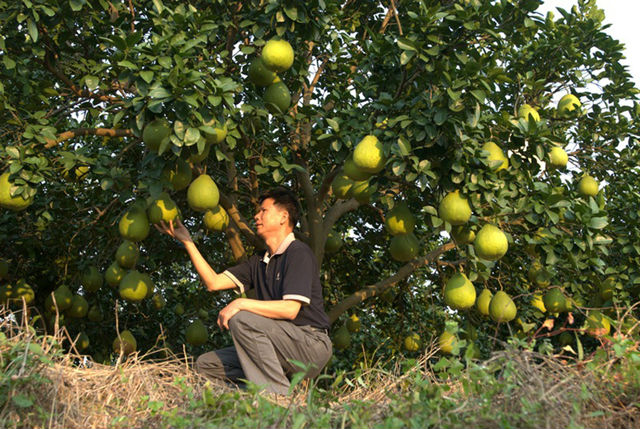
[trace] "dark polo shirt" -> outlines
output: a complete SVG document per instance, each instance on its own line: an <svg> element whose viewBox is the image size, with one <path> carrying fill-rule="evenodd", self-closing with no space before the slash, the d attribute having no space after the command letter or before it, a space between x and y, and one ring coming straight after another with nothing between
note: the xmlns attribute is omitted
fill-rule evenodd
<svg viewBox="0 0 640 429"><path fill-rule="evenodd" d="M316 328L329 329L329 321L323 306L322 288L320 282L317 261L310 247L304 243L295 239L294 233L290 233L272 256L267 251L259 252L244 262L228 269L223 273L233 280L242 292L255 288L257 299L265 301L276 300L295 300L303 303L293 323L300 326L309 325Z"/></svg>

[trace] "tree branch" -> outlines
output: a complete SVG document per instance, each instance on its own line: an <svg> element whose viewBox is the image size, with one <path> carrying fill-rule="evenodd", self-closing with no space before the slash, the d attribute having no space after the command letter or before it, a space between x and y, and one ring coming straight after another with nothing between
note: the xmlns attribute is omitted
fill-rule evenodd
<svg viewBox="0 0 640 429"><path fill-rule="evenodd" d="M254 247L260 249L264 248L264 244L262 241L249 226L248 223L240 213L237 207L228 196L220 192L220 203L243 235L245 236Z"/></svg>
<svg viewBox="0 0 640 429"><path fill-rule="evenodd" d="M80 128L78 129L66 131L59 134L56 139L47 139L46 141L45 148L51 148L63 141L76 137L90 135L113 137L130 137L134 135L131 129L120 129L98 128Z"/></svg>
<svg viewBox="0 0 640 429"><path fill-rule="evenodd" d="M393 10L393 13L395 17L398 27L399 35L402 36L403 34L403 32L396 6L394 0L390 0L391 4L391 8L389 9Z"/></svg>
<svg viewBox="0 0 640 429"><path fill-rule="evenodd" d="M435 260L440 255L445 252L454 248L456 244L449 242L430 252L422 258L414 259L403 266L393 275L375 284L366 286L348 297L341 302L337 304L329 311L328 315L331 323L335 322L341 314L371 297L379 295L388 289L407 277L417 269L429 264Z"/></svg>

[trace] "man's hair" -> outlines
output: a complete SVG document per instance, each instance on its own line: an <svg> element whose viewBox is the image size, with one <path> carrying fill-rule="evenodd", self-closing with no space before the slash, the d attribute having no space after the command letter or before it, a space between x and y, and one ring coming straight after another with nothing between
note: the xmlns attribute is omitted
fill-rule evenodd
<svg viewBox="0 0 640 429"><path fill-rule="evenodd" d="M284 187L280 186L263 193L258 200L260 204L265 200L270 198L274 200L274 204L288 212L290 225L294 228L297 224L300 216L300 204L295 194L290 190Z"/></svg>

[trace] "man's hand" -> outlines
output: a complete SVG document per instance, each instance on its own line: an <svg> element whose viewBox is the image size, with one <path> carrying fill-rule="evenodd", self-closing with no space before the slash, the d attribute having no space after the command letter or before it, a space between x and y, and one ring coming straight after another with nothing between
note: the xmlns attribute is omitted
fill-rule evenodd
<svg viewBox="0 0 640 429"><path fill-rule="evenodd" d="M228 323L231 318L237 313L243 309L243 306L246 300L245 298L237 298L221 310L218 316L217 322L219 327L222 329L229 329Z"/></svg>
<svg viewBox="0 0 640 429"><path fill-rule="evenodd" d="M178 217L175 220L175 225L173 220L169 222L168 226L164 221L160 221L160 225L154 224L155 228L162 233L167 234L174 238L183 243L192 242L192 239L189 232Z"/></svg>

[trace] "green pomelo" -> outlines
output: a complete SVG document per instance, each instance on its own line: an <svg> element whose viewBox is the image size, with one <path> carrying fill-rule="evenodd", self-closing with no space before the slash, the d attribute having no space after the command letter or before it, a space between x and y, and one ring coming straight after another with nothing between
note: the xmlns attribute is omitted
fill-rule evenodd
<svg viewBox="0 0 640 429"><path fill-rule="evenodd" d="M444 298L447 305L453 309L458 310L462 310L467 309L473 306L476 300L476 291L474 286L464 273L456 273L446 283L444 290Z"/></svg>
<svg viewBox="0 0 640 429"><path fill-rule="evenodd" d="M476 307L479 313L485 316L489 316L489 307L491 300L493 296L492 292L486 288L481 291L481 292L477 298L476 303Z"/></svg>
<svg viewBox="0 0 640 429"><path fill-rule="evenodd" d="M564 169L568 162L568 155L564 149L558 146L551 147L549 154L549 166L554 169Z"/></svg>
<svg viewBox="0 0 640 429"><path fill-rule="evenodd" d="M14 303L14 305L20 307L24 304L28 305L32 304L35 298L35 293L31 286L22 279L21 279L16 282L16 286L12 288L10 298Z"/></svg>
<svg viewBox="0 0 640 429"><path fill-rule="evenodd" d="M265 66L263 61L261 57L257 57L257 58L253 60L247 72L248 77L251 82L255 85L259 87L266 87L279 80L279 79L276 73Z"/></svg>
<svg viewBox="0 0 640 429"><path fill-rule="evenodd" d="M86 350L89 346L90 342L89 338L85 332L81 332L78 337L75 344L77 350L80 351Z"/></svg>
<svg viewBox="0 0 640 429"><path fill-rule="evenodd" d="M166 303L166 301L161 294L157 293L155 293L152 297L152 302L153 306L156 310L160 310L165 307Z"/></svg>
<svg viewBox="0 0 640 429"><path fill-rule="evenodd" d="M476 254L479 258L490 261L496 261L506 254L508 247L508 241L504 232L494 225L490 224L485 224L478 233L474 242L474 246Z"/></svg>
<svg viewBox="0 0 640 429"><path fill-rule="evenodd" d="M154 224L158 224L162 221L168 223L173 220L178 216L178 209L175 203L167 193L163 192L160 196L151 203L147 209L147 213L149 221Z"/></svg>
<svg viewBox="0 0 640 429"><path fill-rule="evenodd" d="M444 331L438 338L438 345L441 351L446 354L453 354L455 348L458 342L458 338L452 333L448 331Z"/></svg>
<svg viewBox="0 0 640 429"><path fill-rule="evenodd" d="M207 310L202 308L198 310L198 314L197 312L199 318L204 321L208 320L209 316L209 314Z"/></svg>
<svg viewBox="0 0 640 429"><path fill-rule="evenodd" d="M164 119L156 119L148 123L144 128L142 138L144 143L149 150L156 152L158 152L160 146L163 141L169 138L171 130L169 123Z"/></svg>
<svg viewBox="0 0 640 429"><path fill-rule="evenodd" d="M179 316L184 314L185 311L184 308L183 304L179 303L177 303L174 308L174 313Z"/></svg>
<svg viewBox="0 0 640 429"><path fill-rule="evenodd" d="M565 346L573 344L574 340L574 337L570 332L567 331L563 332L559 335L558 339L560 346Z"/></svg>
<svg viewBox="0 0 640 429"><path fill-rule="evenodd" d="M185 333L186 341L190 344L194 346L198 346L202 345L206 343L208 339L208 334L207 329L202 320L196 318L187 328Z"/></svg>
<svg viewBox="0 0 640 429"><path fill-rule="evenodd" d="M148 218L145 211L132 208L123 215L119 222L119 231L121 236L125 239L134 242L138 242L143 240L148 236L150 229L149 219Z"/></svg>
<svg viewBox="0 0 640 429"><path fill-rule="evenodd" d="M290 43L285 40L279 39L271 39L266 43L262 49L261 58L265 67L274 72L278 73L287 70L292 66L294 59L294 52Z"/></svg>
<svg viewBox="0 0 640 429"><path fill-rule="evenodd" d="M45 308L52 312L55 312L55 308L53 300L55 297L55 303L58 307L58 311L65 311L71 306L73 295L69 287L65 285L61 285L53 292L53 299L51 294L48 296L45 302Z"/></svg>
<svg viewBox="0 0 640 429"><path fill-rule="evenodd" d="M173 190L178 191L185 189L191 183L192 177L192 170L189 162L181 158L177 158L174 165L166 165L162 173L165 180L171 184Z"/></svg>
<svg viewBox="0 0 640 429"><path fill-rule="evenodd" d="M83 272L82 276L81 281L84 288L87 292L95 292L99 290L102 286L104 280L102 275L98 269L94 266L90 266Z"/></svg>
<svg viewBox="0 0 640 429"><path fill-rule="evenodd" d="M605 302L612 299L614 294L615 290L616 281L614 277L609 277L600 284L599 289L599 294L601 299Z"/></svg>
<svg viewBox="0 0 640 429"><path fill-rule="evenodd" d="M333 336L333 344L335 349L339 350L343 350L349 347L351 343L351 335L349 331L346 326L347 325L342 325L335 333Z"/></svg>
<svg viewBox="0 0 640 429"><path fill-rule="evenodd" d="M124 299L134 302L142 301L147 295L149 288L149 286L146 280L138 270L130 270L124 277L120 283L119 288L119 295Z"/></svg>
<svg viewBox="0 0 640 429"><path fill-rule="evenodd" d="M332 230L328 235L326 240L324 249L327 254L332 254L338 251L343 245L343 241L339 234Z"/></svg>
<svg viewBox="0 0 640 429"><path fill-rule="evenodd" d="M533 119L536 123L540 121L540 116L538 112L535 108L528 104L524 104L519 107L518 112L518 117L522 119L529 120L529 118Z"/></svg>
<svg viewBox="0 0 640 429"><path fill-rule="evenodd" d="M440 203L438 209L439 217L444 221L452 225L462 225L466 223L471 216L471 209L467 200L467 199L461 196L459 190L456 190L447 194Z"/></svg>
<svg viewBox="0 0 640 429"><path fill-rule="evenodd" d="M405 337L404 342L404 346L407 351L411 352L415 352L419 350L421 344L420 340L420 336L416 333L413 333Z"/></svg>
<svg viewBox="0 0 640 429"><path fill-rule="evenodd" d="M89 308L87 315L87 318L92 322L96 323L102 321L104 317L101 310L100 309L97 305L94 305Z"/></svg>
<svg viewBox="0 0 640 429"><path fill-rule="evenodd" d="M125 268L133 268L137 262L140 253L139 248L137 244L133 242L128 240L124 240L117 249L115 257L116 262L120 267ZM115 277L113 282L109 282L110 286L115 286ZM121 279L121 278L117 281L118 285ZM115 275L116 273L112 273Z"/></svg>
<svg viewBox="0 0 640 429"><path fill-rule="evenodd" d="M500 147L496 143L492 142L487 142L480 148L484 151L488 152L487 158L490 164L492 170L497 171L507 169L509 165L509 161Z"/></svg>
<svg viewBox="0 0 640 429"><path fill-rule="evenodd" d="M137 347L137 343L133 335L129 330L125 330L120 333L120 336L115 338L112 344L112 348L114 353L119 355L120 354L128 355L136 351Z"/></svg>
<svg viewBox="0 0 640 429"><path fill-rule="evenodd" d="M534 283L539 287L547 287L551 284L551 280L552 276L542 265L538 260L535 260L530 267L528 271L528 277L530 281Z"/></svg>
<svg viewBox="0 0 640 429"><path fill-rule="evenodd" d="M369 204L371 197L377 188L367 180L362 181L358 181L354 183L349 192L349 195L361 204Z"/></svg>
<svg viewBox="0 0 640 429"><path fill-rule="evenodd" d="M89 307L88 303L84 297L80 295L73 295L72 300L71 306L66 310L66 314L70 317L75 318L82 318L86 316L88 312Z"/></svg>
<svg viewBox="0 0 640 429"><path fill-rule="evenodd" d="M579 194L586 197L590 196L594 197L598 194L599 186L598 182L593 177L588 175L584 175L580 180L577 186L577 190Z"/></svg>
<svg viewBox="0 0 640 429"><path fill-rule="evenodd" d="M369 173L374 174L379 172L384 168L386 161L383 144L373 135L367 135L358 143L354 149L353 156L353 161L357 169Z"/></svg>
<svg viewBox="0 0 640 429"><path fill-rule="evenodd" d="M291 104L291 95L288 88L284 82L278 82L268 86L264 94L263 99L267 110L273 114L283 114L287 112Z"/></svg>
<svg viewBox="0 0 640 429"><path fill-rule="evenodd" d="M334 178L331 186L332 192L336 198L341 199L346 199L350 195L350 191L354 184L354 183L348 176L344 175L339 175Z"/></svg>
<svg viewBox="0 0 640 429"><path fill-rule="evenodd" d="M372 173L367 172L360 169L358 167L354 162L352 157L350 157L345 160L343 167L343 173L353 181L359 181L368 180L372 175Z"/></svg>
<svg viewBox="0 0 640 429"><path fill-rule="evenodd" d="M459 245L464 245L472 243L475 239L476 235L474 231L470 227L463 225L454 225L451 231L451 235L455 241Z"/></svg>
<svg viewBox="0 0 640 429"><path fill-rule="evenodd" d="M346 326L350 333L352 333L359 332L361 328L361 322L357 315L356 314L352 314L347 320L346 322Z"/></svg>
<svg viewBox="0 0 640 429"><path fill-rule="evenodd" d="M214 208L206 211L203 218L203 221L206 228L211 231L222 231L226 230L229 225L229 216L225 209L219 205Z"/></svg>
<svg viewBox="0 0 640 429"><path fill-rule="evenodd" d="M9 172L6 172L0 176L0 207L15 211L20 211L25 209L33 203L33 197L24 198L22 194L13 197L11 193L14 185L13 183L9 181ZM28 186L25 191L29 189Z"/></svg>
<svg viewBox="0 0 640 429"><path fill-rule="evenodd" d="M420 244L414 233L397 235L391 239L389 250L392 257L394 260L402 262L408 262L416 257L420 249Z"/></svg>
<svg viewBox="0 0 640 429"><path fill-rule="evenodd" d="M206 143L201 153L198 152L198 145L191 146L190 154L188 158L188 162L192 163L196 163L204 161L209 155L212 146L210 143Z"/></svg>
<svg viewBox="0 0 640 429"><path fill-rule="evenodd" d="M403 201L395 205L393 209L388 214L385 219L385 225L388 232L392 235L396 235L413 233L415 226L415 218L409 209L407 203Z"/></svg>
<svg viewBox="0 0 640 429"><path fill-rule="evenodd" d="M207 144L210 145L214 144L218 144L224 141L227 137L228 131L226 123L222 126L215 118L205 123L209 126L213 128L213 133L209 132L210 131L205 132L205 136Z"/></svg>
<svg viewBox="0 0 640 429"><path fill-rule="evenodd" d="M551 313L558 313L566 311L567 307L567 300L565 296L562 291L558 288L553 288L544 293L543 300L544 306L547 311Z"/></svg>
<svg viewBox="0 0 640 429"><path fill-rule="evenodd" d="M211 177L206 174L202 174L190 184L187 193L187 198L189 206L196 211L205 211L209 209L213 209L218 206L219 200L219 191L217 186Z"/></svg>
<svg viewBox="0 0 640 429"><path fill-rule="evenodd" d="M492 320L500 323L509 322L515 318L517 311L516 305L508 294L503 291L498 291L491 300L489 306L489 314Z"/></svg>

